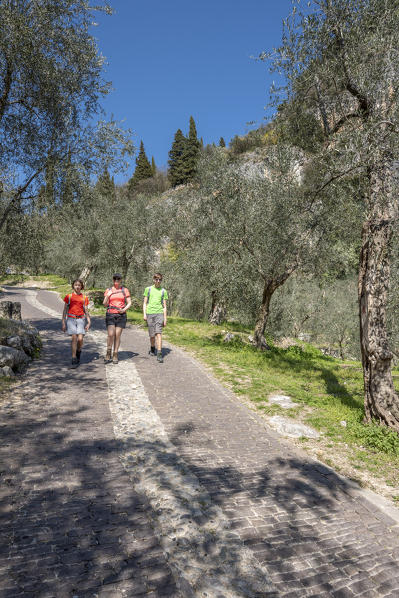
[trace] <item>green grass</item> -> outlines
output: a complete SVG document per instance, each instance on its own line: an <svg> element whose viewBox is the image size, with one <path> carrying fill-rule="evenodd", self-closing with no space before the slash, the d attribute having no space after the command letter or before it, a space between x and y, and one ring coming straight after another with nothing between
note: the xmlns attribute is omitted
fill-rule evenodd
<svg viewBox="0 0 399 598"><path fill-rule="evenodd" d="M339 469L337 454L354 470L361 472L367 471L373 477L381 479L398 493L399 487L399 438L397 434L377 424L363 425L363 382L360 362L338 360L324 355L316 348L303 342L287 349L278 348L268 339L271 349L262 353L247 343L247 336L253 331L238 323L230 323L218 328L206 323L177 317L169 317L164 336L170 342L187 350L206 365L223 384L252 405L261 414L267 415L279 414L299 420L313 427L323 434L318 442L305 439L299 442L306 448L312 447L313 453L320 446L319 458ZM278 393L288 394L299 406L288 411L268 403L268 395ZM53 289L65 294L65 280L49 275L41 278L54 284ZM144 325L141 311L128 310L128 320L131 324ZM223 339L227 331L235 333L238 337L233 342L225 343ZM94 311L98 316L105 313L104 307L97 307ZM399 388L399 376L395 375L395 385ZM399 368L394 368L394 373L399 374ZM341 421L346 421L346 428L341 425Z"/></svg>
<svg viewBox="0 0 399 598"><path fill-rule="evenodd" d="M164 336L173 343L188 350L206 364L219 380L239 395L250 401L258 411L266 415L282 414L310 425L322 433L323 454L331 452L331 459L324 457L325 462L335 463L334 455L339 448L350 465L356 469L369 471L371 475L382 478L393 487L399 485L399 438L397 434L377 424L363 425L363 382L360 362L344 362L325 356L316 348L305 343L285 349L273 346L270 339L271 349L263 353L239 339L229 343L223 343L225 333L205 322L196 322L181 318L170 318ZM299 405L296 409L284 410L276 405L270 405L267 400L269 395L276 392L287 394ZM241 335L243 339L252 331L236 324L227 324L224 331L246 333ZM142 322L140 313L131 318L133 322ZM341 421L346 421L346 428L341 425ZM301 443L305 445L310 441L305 440Z"/></svg>

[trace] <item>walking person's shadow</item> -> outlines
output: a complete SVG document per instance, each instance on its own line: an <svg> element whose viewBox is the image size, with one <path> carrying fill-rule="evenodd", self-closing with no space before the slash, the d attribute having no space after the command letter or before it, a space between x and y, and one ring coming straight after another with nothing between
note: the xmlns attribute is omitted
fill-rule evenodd
<svg viewBox="0 0 399 598"><path fill-rule="evenodd" d="M123 350L118 352L118 357L119 361L124 361L130 359L131 359L140 355L139 353L132 351Z"/></svg>

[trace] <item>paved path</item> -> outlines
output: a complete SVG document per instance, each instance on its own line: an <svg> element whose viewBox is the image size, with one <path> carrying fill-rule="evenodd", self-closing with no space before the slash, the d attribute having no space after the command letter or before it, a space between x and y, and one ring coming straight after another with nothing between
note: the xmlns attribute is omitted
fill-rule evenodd
<svg viewBox="0 0 399 598"><path fill-rule="evenodd" d="M46 335L44 358L34 363L17 396L0 406L2 417L2 511L0 577L0 596L164 596L196 596L367 597L399 597L399 543L397 522L333 472L292 447L265 427L264 422L215 382L189 356L171 347L162 365L147 355L148 341L145 332L130 329L124 332L120 365L104 367L98 357L100 335L87 343L81 368L69 371L68 341L58 332L59 322L26 303L23 291L14 290L14 299L22 298L24 315L31 318ZM124 401L123 380L118 388L118 372L135 390L130 399L137 402L129 423L129 399L118 415L119 405ZM186 523L171 534L172 511L167 517L166 501L169 495ZM149 432L134 420L140 403L153 423L154 441L148 442ZM41 290L36 298L47 308L60 312L59 298ZM209 586L199 584L211 557L215 561ZM201 529L214 541L198 542ZM263 591L252 581L264 575ZM220 587L213 582L220 570ZM181 583L196 578L196 585ZM226 578L226 562L232 572ZM224 553L234 554L234 563ZM183 551L188 557L182 566ZM160 468L168 466L168 475ZM143 456L151 466L146 468Z"/></svg>

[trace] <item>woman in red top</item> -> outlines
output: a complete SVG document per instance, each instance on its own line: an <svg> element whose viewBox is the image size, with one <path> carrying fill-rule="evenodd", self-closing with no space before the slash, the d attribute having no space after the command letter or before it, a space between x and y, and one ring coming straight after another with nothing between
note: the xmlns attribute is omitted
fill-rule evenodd
<svg viewBox="0 0 399 598"><path fill-rule="evenodd" d="M106 355L104 359L105 363L111 362L111 353L113 347L112 363L118 364L118 353L122 331L125 328L127 319L126 312L131 305L131 299L129 290L122 286L122 278L120 274L113 274L113 286L105 291L103 304L107 307L106 317L107 335L107 348Z"/></svg>
<svg viewBox="0 0 399 598"><path fill-rule="evenodd" d="M72 284L73 292L65 296L64 300L65 304L62 317L62 328L63 332L67 332L71 337L72 359L72 369L79 366L84 334L89 330L91 322L87 307L89 302L88 297L82 294L84 287L84 283L79 279L75 279ZM85 315L87 318L87 323L86 325Z"/></svg>

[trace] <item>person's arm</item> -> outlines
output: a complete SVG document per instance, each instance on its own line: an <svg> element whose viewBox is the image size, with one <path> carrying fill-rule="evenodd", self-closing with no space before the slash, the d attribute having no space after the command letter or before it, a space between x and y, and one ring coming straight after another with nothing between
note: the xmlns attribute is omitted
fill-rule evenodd
<svg viewBox="0 0 399 598"><path fill-rule="evenodd" d="M120 313L124 313L130 308L132 303L131 298L129 295L127 298L126 296L126 304L124 308L120 310Z"/></svg>
<svg viewBox="0 0 399 598"><path fill-rule="evenodd" d="M88 331L91 325L91 319L88 308L88 305L84 305L84 311L87 321L85 328L86 331Z"/></svg>
<svg viewBox="0 0 399 598"><path fill-rule="evenodd" d="M164 319L163 326L165 327L167 324L167 308L166 299L164 299L163 302L163 313Z"/></svg>
<svg viewBox="0 0 399 598"><path fill-rule="evenodd" d="M148 297L146 296L144 296L143 307L143 317L145 321L147 320L147 316L146 312L148 301Z"/></svg>
<svg viewBox="0 0 399 598"><path fill-rule="evenodd" d="M68 309L68 305L69 304L65 303L63 312L62 317L62 331L65 332L66 330L66 318Z"/></svg>
<svg viewBox="0 0 399 598"><path fill-rule="evenodd" d="M108 307L111 294L112 294L112 290L108 289L105 293L104 297L103 304L105 307Z"/></svg>

